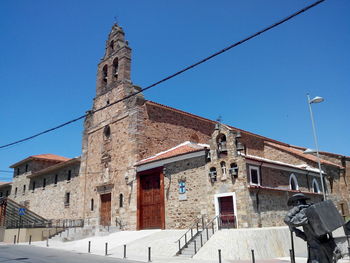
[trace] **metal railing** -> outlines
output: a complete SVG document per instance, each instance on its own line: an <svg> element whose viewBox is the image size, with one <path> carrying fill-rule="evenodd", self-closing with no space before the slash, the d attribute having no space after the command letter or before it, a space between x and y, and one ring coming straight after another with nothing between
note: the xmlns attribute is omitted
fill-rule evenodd
<svg viewBox="0 0 350 263"><path fill-rule="evenodd" d="M175 254L177 255L181 254L183 250L189 246L189 244L193 242L194 254L196 254L199 250L210 238L217 231L224 228L237 228L236 216L232 213L233 214L220 214L211 219L211 220L204 225L204 217L201 218L201 223L202 227L200 230L198 220L194 223L191 226L176 242L178 243L178 252ZM190 238L187 238L187 236L190 233ZM194 233L194 229L197 231ZM196 226L196 228L193 227ZM180 241L183 240L183 242Z"/></svg>
<svg viewBox="0 0 350 263"><path fill-rule="evenodd" d="M231 213L227 214L221 214L218 216L217 217L217 221L218 229L229 228L237 228L237 223L235 214Z"/></svg>
<svg viewBox="0 0 350 263"><path fill-rule="evenodd" d="M204 222L205 220L203 216L202 217L194 221L187 231L174 243L178 243L178 247L179 249L177 253L175 254L181 254L181 251L188 246L189 243L193 240L203 231L204 227ZM202 230L200 230L199 225L200 223L202 227ZM188 236L189 234L189 238ZM181 241L182 239L182 243Z"/></svg>

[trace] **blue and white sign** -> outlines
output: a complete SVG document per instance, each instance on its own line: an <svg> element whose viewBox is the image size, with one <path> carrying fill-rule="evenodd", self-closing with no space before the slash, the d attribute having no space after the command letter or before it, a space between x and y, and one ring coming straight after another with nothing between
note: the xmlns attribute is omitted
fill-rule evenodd
<svg viewBox="0 0 350 263"><path fill-rule="evenodd" d="M19 208L18 211L18 215L22 216L25 215L26 211L26 208Z"/></svg>
<svg viewBox="0 0 350 263"><path fill-rule="evenodd" d="M186 183L184 181L180 181L179 184L179 193L181 194L185 194L186 192Z"/></svg>

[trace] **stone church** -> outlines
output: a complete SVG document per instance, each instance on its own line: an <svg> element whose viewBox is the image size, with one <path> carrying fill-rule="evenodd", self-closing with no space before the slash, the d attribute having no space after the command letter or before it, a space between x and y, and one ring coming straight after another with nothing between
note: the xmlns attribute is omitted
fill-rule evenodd
<svg viewBox="0 0 350 263"><path fill-rule="evenodd" d="M104 57L98 65L97 72L96 93L92 108L85 118L81 156L71 159L51 154L33 155L12 165L14 170L13 183L0 183L0 198L5 196L47 219L84 219L85 224L117 226L123 229L147 229L151 228L170 229L187 228L197 219L203 217L210 219L217 217L224 226L237 228L275 226L283 225L283 218L287 210L287 198L298 192L305 193L314 203L323 199L323 183L327 198L333 200L344 217L349 217L350 157L326 152L320 152L324 182L320 178L316 156L304 154L305 148L294 146L144 99L142 93L128 97L141 89L132 83L130 76L131 66L131 51L122 28L114 24L107 40Z"/></svg>

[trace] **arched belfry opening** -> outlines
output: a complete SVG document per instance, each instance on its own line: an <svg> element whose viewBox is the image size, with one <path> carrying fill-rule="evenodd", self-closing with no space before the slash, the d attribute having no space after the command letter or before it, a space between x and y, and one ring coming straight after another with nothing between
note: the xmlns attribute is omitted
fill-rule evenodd
<svg viewBox="0 0 350 263"><path fill-rule="evenodd" d="M118 58L115 58L113 61L113 78L116 80L118 80L118 68L119 64L118 62Z"/></svg>
<svg viewBox="0 0 350 263"><path fill-rule="evenodd" d="M108 65L105 65L102 70L102 84L106 85L107 84L108 76Z"/></svg>

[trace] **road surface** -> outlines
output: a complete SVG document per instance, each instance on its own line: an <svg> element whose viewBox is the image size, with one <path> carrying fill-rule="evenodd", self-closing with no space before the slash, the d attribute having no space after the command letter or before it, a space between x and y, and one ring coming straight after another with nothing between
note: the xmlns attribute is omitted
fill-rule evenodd
<svg viewBox="0 0 350 263"><path fill-rule="evenodd" d="M45 248L26 245L0 245L0 263L16 263L20 262L27 263L86 263L90 262L97 263L106 263L110 262L119 263L139 263L139 261L135 261L119 259L115 258L110 258L107 256L100 256L83 253L74 253L72 252L54 249L49 249Z"/></svg>

